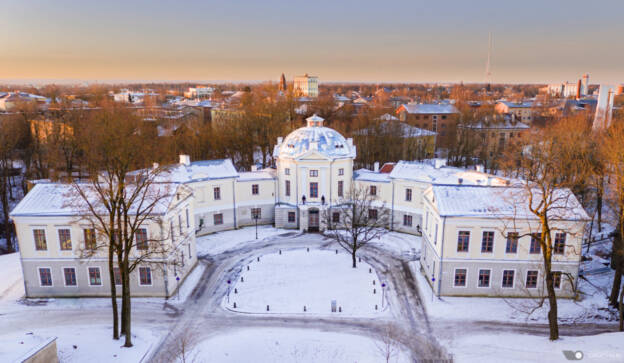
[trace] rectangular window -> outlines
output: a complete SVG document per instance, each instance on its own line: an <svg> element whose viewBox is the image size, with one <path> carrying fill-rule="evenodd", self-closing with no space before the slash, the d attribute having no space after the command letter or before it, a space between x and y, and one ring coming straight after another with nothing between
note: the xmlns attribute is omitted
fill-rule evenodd
<svg viewBox="0 0 624 363"><path fill-rule="evenodd" d="M89 284L92 286L98 286L102 285L101 279L100 268L98 267L90 267L88 268L89 278Z"/></svg>
<svg viewBox="0 0 624 363"><path fill-rule="evenodd" d="M413 226L412 225L412 216L410 215L404 215L403 218L403 225L409 227Z"/></svg>
<svg viewBox="0 0 624 363"><path fill-rule="evenodd" d="M290 181L286 180L285 183L285 196L290 196L291 194L290 185Z"/></svg>
<svg viewBox="0 0 624 363"><path fill-rule="evenodd" d="M76 277L75 268L64 268L63 271L64 274L65 286L76 286L77 284Z"/></svg>
<svg viewBox="0 0 624 363"><path fill-rule="evenodd" d="M528 272L527 270L526 283L526 287L529 288L537 288L538 271L533 270L529 270Z"/></svg>
<svg viewBox="0 0 624 363"><path fill-rule="evenodd" d="M179 232L181 236L183 234L182 219L181 215L178 214L178 220Z"/></svg>
<svg viewBox="0 0 624 363"><path fill-rule="evenodd" d="M214 187L213 190L214 200L220 200L221 198L220 187Z"/></svg>
<svg viewBox="0 0 624 363"><path fill-rule="evenodd" d="M189 213L188 209L185 209L186 225L187 228L191 227L190 226Z"/></svg>
<svg viewBox="0 0 624 363"><path fill-rule="evenodd" d="M35 229L34 228L33 233L35 244L35 246L36 250L40 251L47 250L47 244L45 234L45 230L43 229Z"/></svg>
<svg viewBox="0 0 624 363"><path fill-rule="evenodd" d="M219 225L223 224L223 214L221 213L217 213L219 214L214 214L213 217L214 221L214 225Z"/></svg>
<svg viewBox="0 0 624 363"><path fill-rule="evenodd" d="M51 268L39 268L40 284L42 286L52 286Z"/></svg>
<svg viewBox="0 0 624 363"><path fill-rule="evenodd" d="M294 223L296 220L296 213L294 212L288 212L288 222L290 223Z"/></svg>
<svg viewBox="0 0 624 363"><path fill-rule="evenodd" d="M506 253L517 253L517 249L519 236L517 232L509 232L507 236L506 251Z"/></svg>
<svg viewBox="0 0 624 363"><path fill-rule="evenodd" d="M376 186L370 186L370 195L374 195L373 196L377 195L377 190Z"/></svg>
<svg viewBox="0 0 624 363"><path fill-rule="evenodd" d="M532 233L531 236L530 248L529 253L534 254L538 254L541 252L540 239L540 234L538 233Z"/></svg>
<svg viewBox="0 0 624 363"><path fill-rule="evenodd" d="M92 250L96 249L96 238L95 229L91 228L85 228L87 229L83 229L83 233L85 244L85 248L88 250Z"/></svg>
<svg viewBox="0 0 624 363"><path fill-rule="evenodd" d="M555 234L555 238L554 242L553 251L554 254L564 254L565 248L566 233L562 232Z"/></svg>
<svg viewBox="0 0 624 363"><path fill-rule="evenodd" d="M115 285L122 285L122 282L120 268L118 267L114 267L113 269L114 281Z"/></svg>
<svg viewBox="0 0 624 363"><path fill-rule="evenodd" d="M374 220L376 220L378 216L377 211L376 209L369 209L368 212L369 219Z"/></svg>
<svg viewBox="0 0 624 363"><path fill-rule="evenodd" d="M344 175L344 168L339 168L338 173L339 177L340 176Z"/></svg>
<svg viewBox="0 0 624 363"><path fill-rule="evenodd" d="M338 181L338 190L337 188L338 197L343 197L344 195L344 182L342 181Z"/></svg>
<svg viewBox="0 0 624 363"><path fill-rule="evenodd" d="M482 243L481 252L484 253L491 253L493 252L494 232L492 231L485 231L483 232Z"/></svg>
<svg viewBox="0 0 624 363"><path fill-rule="evenodd" d="M285 168L285 175L290 175L290 168Z"/></svg>
<svg viewBox="0 0 624 363"><path fill-rule="evenodd" d="M457 252L468 252L469 248L470 231L459 231L458 233L458 237Z"/></svg>
<svg viewBox="0 0 624 363"><path fill-rule="evenodd" d="M135 235L136 241L136 246L137 250L147 250L148 248L147 231L145 228L141 228L136 231L136 237Z"/></svg>
<svg viewBox="0 0 624 363"><path fill-rule="evenodd" d="M562 275L561 271L552 271L553 281L554 288L558 288L557 289L561 288L561 279Z"/></svg>
<svg viewBox="0 0 624 363"><path fill-rule="evenodd" d="M490 275L491 271L489 270L481 269L480 271L479 269L478 287L489 287L490 285Z"/></svg>
<svg viewBox="0 0 624 363"><path fill-rule="evenodd" d="M409 202L410 201L412 200L412 189L409 188L405 190L405 200Z"/></svg>
<svg viewBox="0 0 624 363"><path fill-rule="evenodd" d="M466 269L456 269L455 271L454 284L455 287L465 287L466 285L466 273L467 273Z"/></svg>
<svg viewBox="0 0 624 363"><path fill-rule="evenodd" d="M261 219L261 208L251 208L251 213L252 219Z"/></svg>
<svg viewBox="0 0 624 363"><path fill-rule="evenodd" d="M503 272L502 287L505 288L513 288L515 271L513 270L504 270Z"/></svg>
<svg viewBox="0 0 624 363"><path fill-rule="evenodd" d="M310 177L318 177L318 170L310 170L309 173Z"/></svg>
<svg viewBox="0 0 624 363"><path fill-rule="evenodd" d="M340 213L338 212L333 212L332 215L332 222L335 223L339 223L340 221Z"/></svg>
<svg viewBox="0 0 624 363"><path fill-rule="evenodd" d="M259 185L257 184L253 184L252 187L252 195L258 195L259 193Z"/></svg>
<svg viewBox="0 0 624 363"><path fill-rule="evenodd" d="M60 245L60 249L63 250L72 250L71 236L70 229L59 229L58 232Z"/></svg>
<svg viewBox="0 0 624 363"><path fill-rule="evenodd" d="M318 183L316 182L311 182L310 185L310 198L318 198Z"/></svg>
<svg viewBox="0 0 624 363"><path fill-rule="evenodd" d="M139 267L140 285L150 285L152 284L151 273L151 268L149 267Z"/></svg>

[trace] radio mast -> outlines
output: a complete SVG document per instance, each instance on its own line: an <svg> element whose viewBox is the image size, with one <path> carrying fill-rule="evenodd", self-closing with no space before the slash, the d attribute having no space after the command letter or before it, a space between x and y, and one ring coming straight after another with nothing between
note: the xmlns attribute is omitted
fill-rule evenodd
<svg viewBox="0 0 624 363"><path fill-rule="evenodd" d="M486 84L486 88L489 92L490 89L491 83L491 61L492 41L492 35L490 31L489 33L488 48L488 52L486 66L485 80Z"/></svg>

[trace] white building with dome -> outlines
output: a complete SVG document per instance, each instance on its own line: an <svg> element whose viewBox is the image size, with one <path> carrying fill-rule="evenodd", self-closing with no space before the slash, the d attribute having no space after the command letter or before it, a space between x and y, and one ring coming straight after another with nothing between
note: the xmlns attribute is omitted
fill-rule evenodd
<svg viewBox="0 0 624 363"><path fill-rule="evenodd" d="M323 231L323 212L342 203L352 187L365 189L376 198L374 208L384 207L392 211L389 229L422 236L422 268L434 292L439 295L488 296L522 296L541 287L540 256L530 235L538 224L529 214L509 231L509 210L523 207L527 199L510 204L505 195L521 189L510 187L510 181L481 171L447 167L439 159L432 163L402 161L387 164L381 168L352 170L357 152L352 140L325 126L322 118L316 115L307 119L307 125L279 138L274 149L275 168L238 172L230 159L191 162L189 156L181 154L179 163L168 167L162 175L163 181L189 191L188 196L162 213L164 224L146 227L147 238L152 233L171 236L172 243L182 241L182 249L171 258L188 262L183 271L169 265L168 275L153 274L143 266L142 275L133 276L136 296L171 296L192 267L196 260L194 237L256 224L272 224L276 227L310 232ZM37 185L11 213L16 226L27 297L62 296L103 296L107 294L108 275L103 261L83 260L79 251L85 244L82 232L86 227L76 223L76 217L57 210L64 204L55 187ZM552 238L558 243L552 268L558 273L558 295L572 297L580 261L579 251L582 241L582 232L588 217L576 199L571 194L568 214L553 223L561 232ZM507 231L523 238L509 238ZM340 212L337 207L331 214L333 218ZM564 275L572 278L564 281Z"/></svg>

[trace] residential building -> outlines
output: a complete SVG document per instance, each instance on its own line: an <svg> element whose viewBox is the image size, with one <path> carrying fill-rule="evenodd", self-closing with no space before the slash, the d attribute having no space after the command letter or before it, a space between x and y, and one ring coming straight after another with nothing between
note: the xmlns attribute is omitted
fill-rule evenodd
<svg viewBox="0 0 624 363"><path fill-rule="evenodd" d="M458 128L473 134L472 136L478 136L481 142L478 145L477 152L483 151L492 156L498 152L504 151L507 146L524 136L529 130L530 126L516 120L515 114L497 115L483 119L483 121L472 124L459 124ZM463 134L458 132L458 137Z"/></svg>
<svg viewBox="0 0 624 363"><path fill-rule="evenodd" d="M104 245L107 237L93 224L81 205L80 198L71 184L37 183L10 214L14 222L19 246L26 297L97 297L110 296L110 283L116 283L109 278L108 250L104 248L92 250L94 245ZM136 297L146 296L171 297L197 262L194 227L192 195L190 189L180 184L166 183L151 186L150 194L161 201L141 225L137 237L136 248L140 237L144 241L146 249L158 247L157 251L167 251L163 254L155 254L137 267L130 277L132 295ZM88 193L91 186L86 183L83 187ZM135 250L136 256L141 256L142 251Z"/></svg>
<svg viewBox="0 0 624 363"><path fill-rule="evenodd" d="M18 91L14 92L0 93L0 111L8 112L13 111L21 105L26 104L34 105L37 109L42 110L47 109L50 102L50 100L45 97Z"/></svg>
<svg viewBox="0 0 624 363"><path fill-rule="evenodd" d="M449 147L454 140L454 130L459 117L459 112L454 105L446 103L432 104L407 103L400 106L396 111L400 121L405 122L412 126L427 130L432 131L437 133L437 146L445 148Z"/></svg>
<svg viewBox="0 0 624 363"><path fill-rule="evenodd" d="M533 120L533 102L520 102L502 101L498 101L495 106L495 111L501 114L514 114L516 119L521 122L525 122L530 124Z"/></svg>
<svg viewBox="0 0 624 363"><path fill-rule="evenodd" d="M302 76L298 76L294 78L294 91L299 95L305 97L309 97L314 98L319 96L319 80L317 76L311 76L306 73L306 74Z"/></svg>
<svg viewBox="0 0 624 363"><path fill-rule="evenodd" d="M425 219L423 226L423 241L421 264L424 273L435 294L439 296L482 296L538 297L546 295L543 257L536 234L541 232L540 222L529 210L527 192L524 187L447 185L433 185L425 191L423 198ZM581 248L585 225L589 218L570 190L557 190L556 205L551 212L549 224L554 245L552 261L556 292L559 297L574 297L581 257ZM533 207L542 200L536 190L533 194Z"/></svg>
<svg viewBox="0 0 624 363"><path fill-rule="evenodd" d="M196 86L198 87L189 87L187 91L185 92L184 93L184 97L190 99L200 99L209 98L212 94L214 92L214 88L212 87Z"/></svg>

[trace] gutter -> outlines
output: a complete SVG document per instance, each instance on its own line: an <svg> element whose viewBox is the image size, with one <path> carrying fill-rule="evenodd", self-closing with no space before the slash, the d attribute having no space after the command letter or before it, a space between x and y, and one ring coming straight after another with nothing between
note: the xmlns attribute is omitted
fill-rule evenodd
<svg viewBox="0 0 624 363"><path fill-rule="evenodd" d="M237 214L236 203L235 192L236 184L235 186L235 181L233 178L232 182L233 192L233 211L234 225L234 229L237 229Z"/></svg>
<svg viewBox="0 0 624 363"><path fill-rule="evenodd" d="M441 286L443 266L444 245L444 235L445 229L446 215L445 217L444 215L442 224L441 247L440 262L439 266L438 285L438 298L440 298L441 294Z"/></svg>

